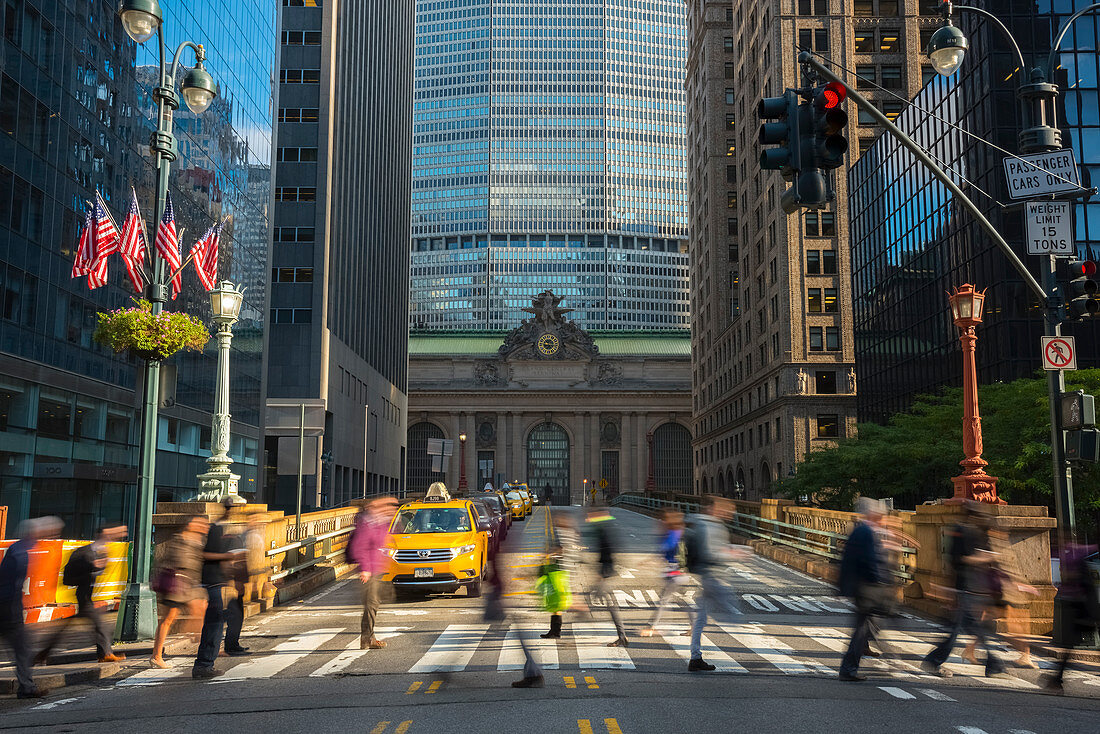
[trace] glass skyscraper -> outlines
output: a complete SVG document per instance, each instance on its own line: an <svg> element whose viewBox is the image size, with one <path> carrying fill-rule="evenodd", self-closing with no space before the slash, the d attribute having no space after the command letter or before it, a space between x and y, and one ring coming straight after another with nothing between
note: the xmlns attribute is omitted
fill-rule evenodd
<svg viewBox="0 0 1100 734"><path fill-rule="evenodd" d="M8 505L12 524L30 515L57 514L66 520L65 537L89 537L99 523L130 519L137 473L139 363L95 344L96 312L128 306L135 295L120 260L112 257L109 284L94 291L69 276L86 205L99 189L120 225L134 186L147 223L154 225L154 171L147 145L157 117L152 92L158 75L156 39L138 47L125 35L116 16L116 4L102 0L5 0L0 18L0 442L0 505ZM247 286L241 319L235 327L231 365L232 458L244 493L256 491L259 444L270 168L272 78L276 46L276 7L264 0L243 0L218 4L160 0L167 46L172 51L184 38L206 46L208 68L220 87L220 95L204 114L195 117L183 107L174 116L180 157L173 163L170 186L185 253L213 222L230 217L222 242L219 276ZM196 476L207 469L217 347L212 339L204 353L174 356L163 372L156 483L158 501L189 499L198 491ZM208 318L210 301L188 265L182 295L167 307Z"/></svg>
<svg viewBox="0 0 1100 734"><path fill-rule="evenodd" d="M581 327L604 329L681 329L688 328L686 151L684 145L684 77L686 32L683 2L675 0L417 0L412 213L411 327L433 329L505 329L517 324L532 296L548 287L567 298Z"/></svg>

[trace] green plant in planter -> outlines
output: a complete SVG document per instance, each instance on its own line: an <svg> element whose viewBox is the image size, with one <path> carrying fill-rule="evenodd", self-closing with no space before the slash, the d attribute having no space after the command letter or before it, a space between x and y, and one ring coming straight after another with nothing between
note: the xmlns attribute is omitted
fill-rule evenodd
<svg viewBox="0 0 1100 734"><path fill-rule="evenodd" d="M180 350L187 349L201 351L211 336L207 327L201 320L185 313L164 311L156 315L152 314L150 302L142 299L135 299L136 306L97 314L99 322L93 339L119 353L126 351L140 358L153 361L164 361Z"/></svg>

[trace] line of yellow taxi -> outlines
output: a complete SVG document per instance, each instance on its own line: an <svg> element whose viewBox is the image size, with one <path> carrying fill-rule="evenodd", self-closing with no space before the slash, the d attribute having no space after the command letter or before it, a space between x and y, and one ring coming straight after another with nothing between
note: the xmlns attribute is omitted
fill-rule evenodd
<svg viewBox="0 0 1100 734"><path fill-rule="evenodd" d="M502 488L512 513L513 519L525 519L533 513L534 503L528 488L526 484L513 482L504 484Z"/></svg>

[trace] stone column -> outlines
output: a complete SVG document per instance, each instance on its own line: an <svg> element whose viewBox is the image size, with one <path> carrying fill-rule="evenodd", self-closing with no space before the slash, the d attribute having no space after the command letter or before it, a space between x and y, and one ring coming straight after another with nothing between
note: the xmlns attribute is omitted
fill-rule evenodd
<svg viewBox="0 0 1100 734"><path fill-rule="evenodd" d="M648 444L646 435L647 431L648 415L644 413L636 413L635 418L635 460L637 479L634 490L638 492L644 492L648 473Z"/></svg>
<svg viewBox="0 0 1100 734"><path fill-rule="evenodd" d="M522 482L526 472L526 453L525 436L523 432L523 425L522 414L518 412L510 413L512 443L509 453L508 461L507 482L516 479Z"/></svg>
<svg viewBox="0 0 1100 734"><path fill-rule="evenodd" d="M599 416L598 412L591 412L587 414L587 423L589 430L589 442L591 457L588 470L588 474L597 484L602 476L601 467L601 446Z"/></svg>
<svg viewBox="0 0 1100 734"><path fill-rule="evenodd" d="M495 474L502 473L505 477L505 481L507 481L509 467L505 464L508 460L509 452L507 444L507 433L508 427L506 423L507 418L507 414L499 411L496 416L496 439L494 459L494 476L492 480L495 486L499 489L499 483Z"/></svg>
<svg viewBox="0 0 1100 734"><path fill-rule="evenodd" d="M453 451L451 456L449 457L447 471L445 475L445 482L449 490L453 490L458 487L460 443L458 437L462 431L460 414L454 413L448 414L448 427L446 439L453 441Z"/></svg>

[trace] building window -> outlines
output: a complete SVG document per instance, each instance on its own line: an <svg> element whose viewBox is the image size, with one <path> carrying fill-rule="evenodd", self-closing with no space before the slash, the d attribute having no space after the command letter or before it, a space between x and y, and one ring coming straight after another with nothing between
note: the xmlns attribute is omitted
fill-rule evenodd
<svg viewBox="0 0 1100 734"><path fill-rule="evenodd" d="M282 41L283 45L305 45L309 46L320 45L321 41L321 31L303 31L299 30L293 31L287 30L282 32Z"/></svg>
<svg viewBox="0 0 1100 734"><path fill-rule="evenodd" d="M894 65L885 65L881 67L881 86L888 89L902 89L902 67Z"/></svg>
<svg viewBox="0 0 1100 734"><path fill-rule="evenodd" d="M857 79L857 89L875 89L877 82L877 67L873 65L857 65L856 69Z"/></svg>
<svg viewBox="0 0 1100 734"><path fill-rule="evenodd" d="M283 7L303 7L318 8L323 6L323 0L282 0Z"/></svg>
<svg viewBox="0 0 1100 734"><path fill-rule="evenodd" d="M835 274L838 272L837 267L837 255L836 251L826 250L821 252L822 260L822 270L823 274Z"/></svg>
<svg viewBox="0 0 1100 734"><path fill-rule="evenodd" d="M817 417L817 438L834 438L839 437L839 416L836 414L819 414Z"/></svg>
<svg viewBox="0 0 1100 734"><path fill-rule="evenodd" d="M872 17L875 15L874 4L874 0L854 0L853 5L853 14L858 17Z"/></svg>
<svg viewBox="0 0 1100 734"><path fill-rule="evenodd" d="M820 214L821 236L827 236L831 237L836 235L835 220L835 213L831 212L823 212Z"/></svg>
<svg viewBox="0 0 1100 734"><path fill-rule="evenodd" d="M277 160L280 162L317 162L318 148L314 147L282 147L277 150Z"/></svg>
<svg viewBox="0 0 1100 734"><path fill-rule="evenodd" d="M736 236L738 228L738 218L727 218L727 234L731 236Z"/></svg>
<svg viewBox="0 0 1100 734"><path fill-rule="evenodd" d="M809 332L809 338L810 350L811 352L815 351L819 352L824 350L823 343L823 327L810 327Z"/></svg>
<svg viewBox="0 0 1100 734"><path fill-rule="evenodd" d="M900 31L896 29L880 29L880 40L879 51L884 52L895 53L900 51Z"/></svg>
<svg viewBox="0 0 1100 734"><path fill-rule="evenodd" d="M856 30L854 33L854 49L856 53L874 53L874 34L873 30L868 29L866 30Z"/></svg>
<svg viewBox="0 0 1100 734"><path fill-rule="evenodd" d="M821 273L821 251L815 250L809 250L806 254L806 273L812 275L816 275Z"/></svg>
<svg viewBox="0 0 1100 734"><path fill-rule="evenodd" d="M822 313L822 297L820 288L811 288L807 290L807 311L811 313Z"/></svg>
<svg viewBox="0 0 1100 734"><path fill-rule="evenodd" d="M320 69L285 69L280 71L280 82L286 84L309 83L319 83L320 79Z"/></svg>
<svg viewBox="0 0 1100 734"><path fill-rule="evenodd" d="M858 111L857 119L860 126L872 126L876 124L876 120L871 114L861 107Z"/></svg>
<svg viewBox="0 0 1100 734"><path fill-rule="evenodd" d="M733 106L736 102L736 95L735 90L731 88L727 88L725 91L725 104Z"/></svg>
<svg viewBox="0 0 1100 734"><path fill-rule="evenodd" d="M814 50L820 53L825 53L829 51L828 31L825 29L814 29Z"/></svg>
<svg viewBox="0 0 1100 734"><path fill-rule="evenodd" d="M837 296L837 289L833 288L824 288L824 312L829 313L835 313L839 311Z"/></svg>
<svg viewBox="0 0 1100 734"><path fill-rule="evenodd" d="M278 116L278 122L283 123L317 122L319 118L319 108L280 108Z"/></svg>
<svg viewBox="0 0 1100 734"><path fill-rule="evenodd" d="M732 53L735 48L734 43L734 39L731 37L723 37L723 50L727 53Z"/></svg>
<svg viewBox="0 0 1100 734"><path fill-rule="evenodd" d="M736 145L734 139L727 139L726 142L727 156L734 156L736 149Z"/></svg>
<svg viewBox="0 0 1100 734"><path fill-rule="evenodd" d="M735 64L731 62L725 62L724 65L724 78L729 79L735 79Z"/></svg>
<svg viewBox="0 0 1100 734"><path fill-rule="evenodd" d="M904 108L904 103L897 101L884 101L882 104L882 111L887 118L894 123Z"/></svg>
<svg viewBox="0 0 1100 734"><path fill-rule="evenodd" d="M839 327L831 326L825 328L826 351L839 351L840 347L840 340Z"/></svg>
<svg viewBox="0 0 1100 734"><path fill-rule="evenodd" d="M921 51L926 52L931 40L932 36L939 27L932 27L930 28L925 28L920 30L919 36Z"/></svg>
<svg viewBox="0 0 1100 734"><path fill-rule="evenodd" d="M291 202L311 202L316 200L316 187L276 187L275 192L275 198L278 201Z"/></svg>
<svg viewBox="0 0 1100 734"><path fill-rule="evenodd" d="M804 232L806 236L819 236L820 232L819 223L819 218L817 212L807 212L804 216Z"/></svg>
<svg viewBox="0 0 1100 734"><path fill-rule="evenodd" d="M922 86L926 86L931 81L937 77L938 75L932 66L928 64L921 64L921 80Z"/></svg>
<svg viewBox="0 0 1100 734"><path fill-rule="evenodd" d="M815 376L815 392L822 395L833 394L837 394L836 383L836 371L816 371Z"/></svg>
<svg viewBox="0 0 1100 734"><path fill-rule="evenodd" d="M313 243L315 240L315 229L311 227L275 227L273 233L275 242L292 243Z"/></svg>
<svg viewBox="0 0 1100 734"><path fill-rule="evenodd" d="M821 16L828 15L828 0L803 0L799 0L798 5L798 9L799 15L808 16L812 14Z"/></svg>
<svg viewBox="0 0 1100 734"><path fill-rule="evenodd" d="M731 131L735 129L735 115L731 114L727 114L725 117L725 125L727 130Z"/></svg>
<svg viewBox="0 0 1100 734"><path fill-rule="evenodd" d="M301 268L272 268L272 281L285 283L296 282L300 283L305 282L313 282L313 268L307 267Z"/></svg>

